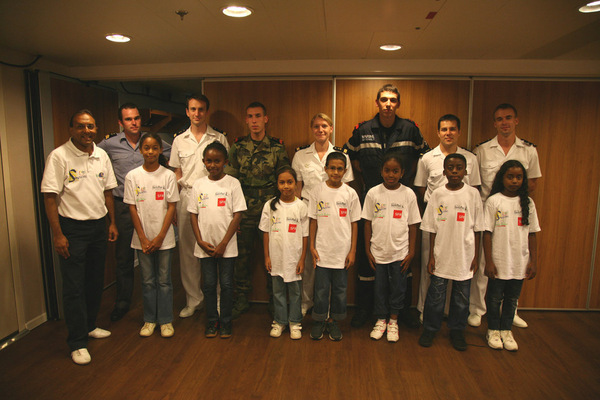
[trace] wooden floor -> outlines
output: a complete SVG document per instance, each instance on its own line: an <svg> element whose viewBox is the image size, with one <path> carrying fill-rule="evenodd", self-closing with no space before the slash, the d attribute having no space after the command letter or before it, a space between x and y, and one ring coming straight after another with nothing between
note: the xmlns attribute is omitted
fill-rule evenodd
<svg viewBox="0 0 600 400"><path fill-rule="evenodd" d="M157 332L151 338L139 338L138 332L142 324L141 295L136 281L135 303L132 310L119 322L111 323L109 319L115 287L105 291L98 326L112 330L111 338L89 342L92 364L80 367L71 361L66 343L66 328L63 321L49 321L0 352L0 397L6 399L308 399L600 399L600 313L524 311L520 313L530 324L530 328L513 330L520 347L519 352L495 351L487 347L484 339L485 327L467 329L466 338L470 346L466 352L457 352L450 345L445 326L430 349L422 348L417 343L420 331L401 328L399 342L394 344L369 340L370 325L359 329L350 328L349 319L342 324L343 340L335 343L329 340L314 341L309 338L311 319L306 317L302 340L292 341L286 331L280 339L269 338L270 321L264 304L256 304L234 324L233 336L229 340L204 338L204 312L187 319L174 319L175 337L163 340ZM178 272L174 272L176 309L183 305L183 296L178 277Z"/></svg>

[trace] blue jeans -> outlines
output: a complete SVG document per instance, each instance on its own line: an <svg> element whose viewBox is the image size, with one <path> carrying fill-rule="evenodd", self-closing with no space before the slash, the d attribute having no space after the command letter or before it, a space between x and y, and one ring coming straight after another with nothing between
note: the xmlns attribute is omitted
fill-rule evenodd
<svg viewBox="0 0 600 400"><path fill-rule="evenodd" d="M404 308L404 302L406 291L408 269L405 274L402 271L401 261L397 261L389 264L376 264L375 277L374 312L374 316L379 319L384 319L388 317L388 314L397 315L400 310Z"/></svg>
<svg viewBox="0 0 600 400"><path fill-rule="evenodd" d="M346 298L347 292L347 269L336 269L324 268L317 266L315 272L314 304L312 318L316 321L325 321L329 312L330 317L337 321L345 319L347 310Z"/></svg>
<svg viewBox="0 0 600 400"><path fill-rule="evenodd" d="M517 306L518 299L520 295L523 283L523 280L513 280L489 279L487 291L487 313L488 329L493 330L511 330L514 316ZM500 314L500 308L502 304L502 311Z"/></svg>
<svg viewBox="0 0 600 400"><path fill-rule="evenodd" d="M173 288L171 278L171 265L172 249L165 250L158 250L150 254L145 254L140 250L136 250L141 272L143 295L143 307L144 321L161 325L173 322Z"/></svg>
<svg viewBox="0 0 600 400"><path fill-rule="evenodd" d="M220 322L221 325L229 324L232 320L234 273L235 257L229 258L221 258L207 257L200 259L202 278L202 288L205 298L205 303L207 322L210 323ZM219 281L221 289L220 300L220 317L217 308L217 284Z"/></svg>
<svg viewBox="0 0 600 400"><path fill-rule="evenodd" d="M274 309L274 318L277 323L284 325L288 325L288 320L292 323L300 323L302 320L302 313L301 309L302 299L302 282L301 280L289 282L284 282L283 278L279 276L272 276ZM287 299L289 293L289 317L288 314L288 305Z"/></svg>
<svg viewBox="0 0 600 400"><path fill-rule="evenodd" d="M423 321L424 329L430 331L436 332L441 329L446 299L446 292L449 279L442 278L431 274L430 284L424 306ZM452 288L448 318L448 328L451 330L464 330L467 324L467 320L469 313L469 303L471 279L463 281L452 280Z"/></svg>

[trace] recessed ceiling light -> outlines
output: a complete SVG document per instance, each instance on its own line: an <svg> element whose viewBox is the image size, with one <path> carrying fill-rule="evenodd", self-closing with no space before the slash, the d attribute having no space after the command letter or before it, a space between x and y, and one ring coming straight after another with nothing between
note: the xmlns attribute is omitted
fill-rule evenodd
<svg viewBox="0 0 600 400"><path fill-rule="evenodd" d="M580 7L579 10L580 12L585 13L599 12L600 10L600 1L596 1L588 3L587 4L587 5Z"/></svg>
<svg viewBox="0 0 600 400"><path fill-rule="evenodd" d="M384 45L380 46L380 49L386 51L396 51L400 49L401 49L402 46L393 44L386 44L388 45Z"/></svg>
<svg viewBox="0 0 600 400"><path fill-rule="evenodd" d="M252 14L252 10L250 8L242 6L229 6L227 7L222 9L223 14L228 15L226 16L238 18L246 17Z"/></svg>
<svg viewBox="0 0 600 400"><path fill-rule="evenodd" d="M127 36L120 34L108 34L110 35L106 35L106 39L112 42L121 43L125 43L130 41L132 39L128 36Z"/></svg>

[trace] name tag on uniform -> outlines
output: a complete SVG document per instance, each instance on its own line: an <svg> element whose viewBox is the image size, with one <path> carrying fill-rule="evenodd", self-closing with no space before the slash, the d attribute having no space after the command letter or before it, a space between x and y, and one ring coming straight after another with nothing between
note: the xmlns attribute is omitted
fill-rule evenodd
<svg viewBox="0 0 600 400"><path fill-rule="evenodd" d="M462 222L466 221L465 220L465 213L463 212L458 212L457 215L457 221Z"/></svg>
<svg viewBox="0 0 600 400"><path fill-rule="evenodd" d="M220 207L224 207L226 202L226 198L218 198L217 206Z"/></svg>
<svg viewBox="0 0 600 400"><path fill-rule="evenodd" d="M297 228L297 225L295 224L289 224L288 232L291 233L295 233Z"/></svg>
<svg viewBox="0 0 600 400"><path fill-rule="evenodd" d="M347 208L340 208L339 211L339 216L342 217L346 217L347 215Z"/></svg>
<svg viewBox="0 0 600 400"><path fill-rule="evenodd" d="M156 192L155 197L156 200L164 200L164 192Z"/></svg>
<svg viewBox="0 0 600 400"><path fill-rule="evenodd" d="M394 210L393 214L393 218L396 219L401 219L402 215L402 210Z"/></svg>

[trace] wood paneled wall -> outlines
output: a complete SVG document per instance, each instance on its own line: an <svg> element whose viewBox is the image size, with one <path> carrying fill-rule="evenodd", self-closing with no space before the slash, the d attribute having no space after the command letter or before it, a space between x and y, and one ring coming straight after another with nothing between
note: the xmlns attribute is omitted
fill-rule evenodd
<svg viewBox="0 0 600 400"><path fill-rule="evenodd" d="M473 144L493 137L496 133L493 127L492 112L498 104L507 102L514 105L518 111L519 123L516 135L536 144L543 174L532 197L535 201L542 230L538 237L538 275L534 280L526 282L519 304L523 307L558 308L585 308L587 299L594 240L594 233L600 177L600 158L597 154L600 147L600 136L597 131L600 124L600 82L571 82L475 81L473 108ZM600 270L597 259L592 308L600 308L600 300L597 294Z"/></svg>
<svg viewBox="0 0 600 400"><path fill-rule="evenodd" d="M378 79L337 79L336 87L335 144L341 146L346 142L356 124L371 118L378 112L375 102L377 90L386 83L394 83L401 91L401 104L398 115L414 120L419 126L424 137L432 147L439 143L436 133L438 118L447 113L457 114L462 122L462 136L458 144L468 148L495 135L491 113L497 104L511 102L519 111L518 136L537 144L543 176L533 196L537 206L542 228L538 238L539 276L526 284L520 302L520 307L551 308L586 308L594 239L594 232L600 176L600 158L595 154L600 145L600 136L597 132L600 121L600 82L505 81L474 80L471 144L467 136L468 129L470 80ZM313 114L323 111L331 115L332 101L332 81L269 81L205 82L205 92L211 100L211 124L226 131L231 144L236 137L246 134L244 119L245 106L252 101L257 100L266 104L270 120L267 132L284 140L291 159L295 147L313 141L308 123ZM590 308L600 308L600 249L596 259L596 273L593 277ZM264 299L264 273L255 274L256 298ZM349 287L349 302L353 299L353 289ZM262 271L262 264L255 269Z"/></svg>

